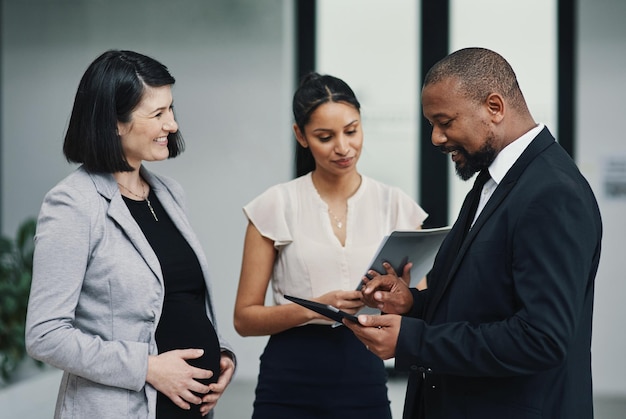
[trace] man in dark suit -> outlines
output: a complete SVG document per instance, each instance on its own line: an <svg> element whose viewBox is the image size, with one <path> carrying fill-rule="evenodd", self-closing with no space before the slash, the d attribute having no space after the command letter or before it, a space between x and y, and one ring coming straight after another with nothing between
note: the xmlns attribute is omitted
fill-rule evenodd
<svg viewBox="0 0 626 419"><path fill-rule="evenodd" d="M592 190L567 153L560 147L546 127L533 121L510 64L494 51L471 47L451 54L439 62L426 75L422 93L423 114L433 126L431 142L452 157L458 175L466 181L478 171L480 181L469 194L452 229L442 245L427 279L427 290L408 289L408 268L400 277L388 266L386 275L373 274L363 290L363 300L387 314L380 316L360 316L360 325L347 324L370 350L383 359L395 357L396 369L410 371L403 418L489 419L548 418L592 418L593 413L590 353L594 281L599 262L602 230L600 213Z"/></svg>

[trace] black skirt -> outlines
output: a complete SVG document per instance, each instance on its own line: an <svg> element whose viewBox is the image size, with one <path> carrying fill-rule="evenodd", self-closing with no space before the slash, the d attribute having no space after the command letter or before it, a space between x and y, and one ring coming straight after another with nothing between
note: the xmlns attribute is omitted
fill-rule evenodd
<svg viewBox="0 0 626 419"><path fill-rule="evenodd" d="M367 350L348 328L341 326L335 328L321 325L308 325L299 327L271 336L262 355L254 405L253 419L306 419L310 418L339 419L391 419L390 403L387 394L387 374L382 360Z"/></svg>

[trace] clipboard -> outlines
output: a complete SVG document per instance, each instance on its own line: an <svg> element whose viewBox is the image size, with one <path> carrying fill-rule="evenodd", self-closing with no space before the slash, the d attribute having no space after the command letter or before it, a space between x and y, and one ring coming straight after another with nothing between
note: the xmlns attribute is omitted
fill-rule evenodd
<svg viewBox="0 0 626 419"><path fill-rule="evenodd" d="M284 298L298 304L302 306L325 316L341 324L344 318L356 323L358 323L358 320L356 316L343 311L331 305L324 304L300 298L288 295L284 295Z"/></svg>
<svg viewBox="0 0 626 419"><path fill-rule="evenodd" d="M381 243L369 265L369 269L364 273L364 277L370 269L382 274L387 274L382 264L385 260L392 266L397 274L401 276L405 266L409 261L413 264L410 271L411 280L410 287L415 287L419 282L431 269L440 246L451 229L451 226L438 228L415 230L400 230L394 231L383 239ZM356 314L380 314L380 310L366 306ZM363 283L360 279L356 289L361 290Z"/></svg>
<svg viewBox="0 0 626 419"><path fill-rule="evenodd" d="M388 262L394 269L397 275L401 276L405 266L409 261L413 264L411 271L411 282L410 286L413 287L431 270L436 255L444 239L451 229L451 226L438 228L415 230L400 230L394 231L383 239L373 258L369 264L369 269L363 274L366 275L368 270L373 270L381 274L387 274L382 265L383 262ZM363 284L361 279L356 289L360 290Z"/></svg>

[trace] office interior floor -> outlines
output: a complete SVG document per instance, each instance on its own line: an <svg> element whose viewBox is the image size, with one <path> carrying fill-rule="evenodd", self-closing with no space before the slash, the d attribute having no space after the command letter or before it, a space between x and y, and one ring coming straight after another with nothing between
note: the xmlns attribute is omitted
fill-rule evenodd
<svg viewBox="0 0 626 419"><path fill-rule="evenodd" d="M53 369L47 369L45 371L12 385L0 389L0 419L20 419L51 418L53 414L57 390L61 375L60 371ZM255 382L251 380L244 380L235 378L217 405L215 412L215 419L247 419L251 416ZM597 397L594 403L595 419L621 419L626 418L626 398ZM402 408L406 383L405 376L391 376L389 382L389 396L394 419L400 419L402 414Z"/></svg>

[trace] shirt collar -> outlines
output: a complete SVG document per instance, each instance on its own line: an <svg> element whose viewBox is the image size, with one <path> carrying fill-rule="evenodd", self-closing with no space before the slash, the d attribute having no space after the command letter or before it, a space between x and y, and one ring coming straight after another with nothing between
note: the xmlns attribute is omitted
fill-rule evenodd
<svg viewBox="0 0 626 419"><path fill-rule="evenodd" d="M488 169L492 179L498 184L500 183L506 174L527 147L538 134L544 128L544 124L540 123L517 139L512 142L500 151Z"/></svg>

